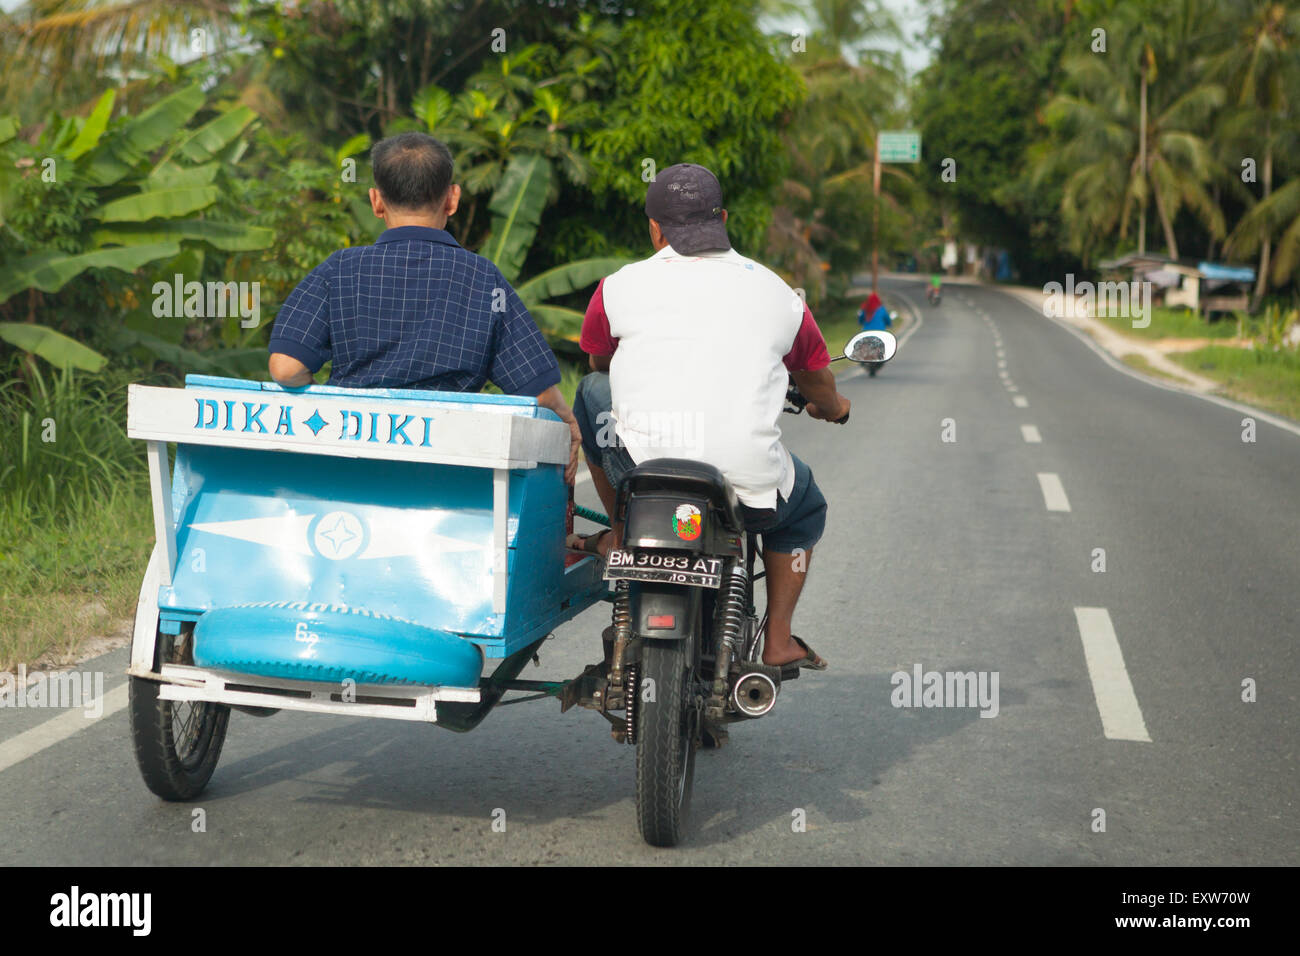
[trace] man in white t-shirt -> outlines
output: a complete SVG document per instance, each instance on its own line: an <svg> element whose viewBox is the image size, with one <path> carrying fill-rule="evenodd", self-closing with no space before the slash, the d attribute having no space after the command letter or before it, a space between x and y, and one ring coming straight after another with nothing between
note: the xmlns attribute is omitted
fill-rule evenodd
<svg viewBox="0 0 1300 956"><path fill-rule="evenodd" d="M761 534L768 595L768 626L762 660L770 665L824 669L827 663L790 631L812 550L824 530L826 503L807 466L783 447L779 425L789 377L795 378L813 419L844 422L851 403L836 390L823 337L804 301L775 273L731 249L720 187L711 171L695 164L678 164L660 172L647 189L646 210L654 256L623 268L600 282L586 312L580 341L594 371L580 382L574 406L593 483L606 509L613 515L618 481L632 467L653 458L685 458L713 464L729 479L741 502L746 528ZM575 542L589 550L606 553L620 531Z"/></svg>

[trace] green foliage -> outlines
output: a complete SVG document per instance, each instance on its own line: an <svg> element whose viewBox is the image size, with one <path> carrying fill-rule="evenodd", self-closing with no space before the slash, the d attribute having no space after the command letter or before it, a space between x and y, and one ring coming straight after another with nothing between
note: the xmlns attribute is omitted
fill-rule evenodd
<svg viewBox="0 0 1300 956"><path fill-rule="evenodd" d="M1076 267L1059 224L1060 178L1046 178L1034 183L1027 174L1025 152L1043 139L1042 110L1059 78L1061 57L1066 50L1087 50L1089 24L1050 0L970 0L944 5L932 18L928 34L939 47L931 64L918 78L915 115L923 136L924 165L920 174L936 211L931 237L936 247L945 239L957 238L1006 248L1027 279L1040 279ZM955 181L944 181L941 176L944 158L955 160Z"/></svg>
<svg viewBox="0 0 1300 956"><path fill-rule="evenodd" d="M720 178L729 215L728 230L735 247L749 254L761 254L773 203L773 190L787 168L779 130L804 93L796 71L776 55L776 42L763 36L755 24L755 5L745 0L647 0L624 23L608 52L613 65L610 88L600 108L600 125L582 134L581 145L592 165L587 211L580 212L563 203L559 214L588 222L606 236L605 253L646 252L644 194L650 173L681 161L706 165ZM565 257L571 250L561 249L556 254Z"/></svg>
<svg viewBox="0 0 1300 956"><path fill-rule="evenodd" d="M828 272L850 274L869 259L873 234L873 149L878 130L911 125L901 111L902 69L897 59L869 47L876 40L899 37L899 29L892 15L877 3L858 0L819 0L811 4L812 29L798 52L790 51L789 62L798 69L808 93L783 132L783 148L790 160L790 170L779 191L767 237L769 263L805 293L810 305L819 306L828 291ZM879 238L884 249L899 245L915 211L900 199L913 189L911 174L898 165L883 167Z"/></svg>
<svg viewBox="0 0 1300 956"><path fill-rule="evenodd" d="M59 331L106 348L124 343L121 326L104 320L106 314L148 316L137 273L154 264L173 268L185 249L259 250L271 244L272 232L242 223L236 209L226 221L210 218L230 181L232 163L222 153L237 143L255 117L243 106L219 110L213 119L191 130L185 128L204 106L205 97L196 83L169 94L136 116L112 119L115 92L103 93L86 119L51 116L35 143L13 138L0 146L0 170L17 170L0 182L0 203L5 229L0 235L0 317L25 318L28 330L10 331L3 339L60 364L70 361L87 369L100 359L93 351L73 352ZM135 347L149 339L125 339ZM186 261L202 266L201 256Z"/></svg>
<svg viewBox="0 0 1300 956"><path fill-rule="evenodd" d="M58 332L43 326L25 323L0 323L0 339L25 351L37 355L58 368L72 367L96 373L107 363L107 359L97 352Z"/></svg>
<svg viewBox="0 0 1300 956"><path fill-rule="evenodd" d="M513 282L518 276L529 247L535 237L550 186L551 168L546 158L535 154L523 154L510 160L488 207L492 217L491 230L479 252L494 261L507 280Z"/></svg>
<svg viewBox="0 0 1300 956"><path fill-rule="evenodd" d="M549 160L535 154L526 154L512 159L488 207L493 214L492 230L479 253L493 260L507 280L513 284L536 236L550 182ZM607 257L575 261L548 270L518 285L516 290L541 330L554 342L577 342L584 314L573 309L546 303L545 299L569 295L594 284L623 265L628 260Z"/></svg>
<svg viewBox="0 0 1300 956"><path fill-rule="evenodd" d="M261 306L264 316L273 316L293 288L312 270L339 249L372 241L384 227L382 221L374 217L367 198L371 177L368 161L358 157L350 181L343 177L344 161L355 158L355 153L364 148L365 137L354 137L334 150L297 133L280 136L261 129L254 138L246 162L262 174L234 180L220 206L225 216L244 211L249 223L275 237L273 243L253 255L235 255L229 265L235 273L262 284Z"/></svg>
<svg viewBox="0 0 1300 956"><path fill-rule="evenodd" d="M145 473L143 445L126 437L124 414L128 376L117 372L84 379L70 367L47 377L34 365L22 379L12 374L0 387L0 431L8 437L4 462L0 467L0 526L8 527L37 518L53 522L93 507L96 501L107 499L116 487L139 487Z"/></svg>

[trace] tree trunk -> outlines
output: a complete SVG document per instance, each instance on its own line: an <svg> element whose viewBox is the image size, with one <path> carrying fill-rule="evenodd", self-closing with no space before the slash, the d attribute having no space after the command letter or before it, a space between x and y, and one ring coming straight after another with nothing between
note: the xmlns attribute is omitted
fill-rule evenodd
<svg viewBox="0 0 1300 956"><path fill-rule="evenodd" d="M1213 261L1216 252L1217 242L1212 231L1209 235L1208 247L1205 257L1207 261ZM1221 203L1221 190L1218 182L1215 182L1212 187L1212 200L1216 208L1222 208Z"/></svg>
<svg viewBox="0 0 1300 956"><path fill-rule="evenodd" d="M1146 250L1146 193L1149 187L1146 152L1147 134L1147 77L1146 66L1144 63L1141 72L1140 103L1139 158L1139 166L1144 188L1144 194L1140 206L1139 230L1138 239L1138 255L1144 255Z"/></svg>
<svg viewBox="0 0 1300 956"><path fill-rule="evenodd" d="M1252 313L1257 310L1260 302L1268 287L1268 273L1270 268L1271 248L1271 236L1265 235L1262 245L1256 285L1251 300L1250 309ZM1267 200L1271 194L1272 154L1270 138L1271 129L1271 116L1266 120L1265 141L1265 151L1263 171L1263 199Z"/></svg>
<svg viewBox="0 0 1300 956"><path fill-rule="evenodd" d="M1158 190L1153 188L1152 192L1165 236L1168 256L1176 261L1179 257L1176 241L1173 231L1172 224Z"/></svg>

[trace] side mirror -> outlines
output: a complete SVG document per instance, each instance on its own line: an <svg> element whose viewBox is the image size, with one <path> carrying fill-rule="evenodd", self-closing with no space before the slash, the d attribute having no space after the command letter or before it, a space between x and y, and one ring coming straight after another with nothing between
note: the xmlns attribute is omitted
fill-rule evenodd
<svg viewBox="0 0 1300 956"><path fill-rule="evenodd" d="M890 360L897 352L897 341L894 335L887 331L870 330L859 333L851 338L844 349L844 357L859 364L882 364Z"/></svg>

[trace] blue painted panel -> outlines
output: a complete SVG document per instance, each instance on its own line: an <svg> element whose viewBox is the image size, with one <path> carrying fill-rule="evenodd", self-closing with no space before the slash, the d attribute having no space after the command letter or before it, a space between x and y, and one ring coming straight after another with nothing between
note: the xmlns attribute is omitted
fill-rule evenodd
<svg viewBox="0 0 1300 956"><path fill-rule="evenodd" d="M491 658L513 653L600 599L607 589L595 560L565 570L563 541L567 491L559 465L512 471L509 492L509 580L505 615L492 613L492 474L491 469L179 444L172 487L179 561L170 587L160 588L159 607L165 620L193 619L214 608L269 602L345 605L471 638ZM438 402L510 405L510 414L553 414L526 398L407 391L317 388L311 391ZM266 384L189 375L187 384L257 392Z"/></svg>

